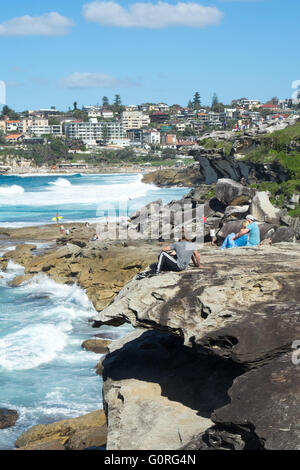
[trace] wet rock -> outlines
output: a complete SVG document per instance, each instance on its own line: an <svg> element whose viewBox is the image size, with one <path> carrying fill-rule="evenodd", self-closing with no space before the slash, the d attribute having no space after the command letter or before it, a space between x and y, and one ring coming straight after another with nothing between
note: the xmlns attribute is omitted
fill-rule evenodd
<svg viewBox="0 0 300 470"><path fill-rule="evenodd" d="M97 410L77 418L54 422L55 423L34 426L22 434L17 440L15 445L17 449L28 450L60 450L64 449L81 450L86 448L85 445L89 447L90 445L104 446L106 441L106 419L103 410Z"/></svg>
<svg viewBox="0 0 300 470"><path fill-rule="evenodd" d="M18 418L18 412L15 410L8 409L4 408L1 408L0 411L0 429L10 428L10 427L14 426L14 425Z"/></svg>
<svg viewBox="0 0 300 470"><path fill-rule="evenodd" d="M104 370L103 361L104 361L106 356L103 356L98 363L95 368L98 375L102 375Z"/></svg>
<svg viewBox="0 0 300 470"><path fill-rule="evenodd" d="M89 351L99 354L104 354L108 351L108 347L111 342L111 340L99 339L91 339L84 341L81 346L83 348Z"/></svg>

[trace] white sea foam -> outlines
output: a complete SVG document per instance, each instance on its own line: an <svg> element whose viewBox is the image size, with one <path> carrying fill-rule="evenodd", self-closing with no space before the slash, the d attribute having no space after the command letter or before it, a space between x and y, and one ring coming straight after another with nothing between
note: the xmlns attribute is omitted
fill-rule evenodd
<svg viewBox="0 0 300 470"><path fill-rule="evenodd" d="M92 304L84 290L74 284L74 285L59 284L45 275L40 274L22 284L21 288L24 293L28 292L31 296L44 294L48 295L51 299L55 299L59 301L67 300L69 303L73 303L85 310L87 315L94 311Z"/></svg>
<svg viewBox="0 0 300 470"><path fill-rule="evenodd" d="M54 182L49 182L48 184L56 187L63 188L68 188L72 186L71 182L69 180L60 177ZM55 189L54 187L53 189Z"/></svg>
<svg viewBox="0 0 300 470"><path fill-rule="evenodd" d="M13 197L19 197L23 195L24 193L24 188L21 186L17 185L13 185L11 186L0 186L0 202L2 203L5 201L1 199L3 198L6 199L10 199Z"/></svg>
<svg viewBox="0 0 300 470"><path fill-rule="evenodd" d="M11 260L9 260L7 267L5 271L0 271L2 278L0 281L2 285L6 285L16 276L24 274L25 268L20 265L16 263Z"/></svg>
<svg viewBox="0 0 300 470"><path fill-rule="evenodd" d="M8 370L25 370L35 368L43 364L54 360L58 353L64 349L67 343L67 334L63 332L57 327L51 324L44 324L42 325L33 325L27 326L14 333L9 334L0 340L0 366Z"/></svg>
<svg viewBox="0 0 300 470"><path fill-rule="evenodd" d="M34 192L21 190L16 190L13 199L11 196L13 191L9 189L9 194L5 194L8 188L5 188L0 203L6 205L19 205L32 206L33 204L37 207L54 205L52 206L57 206L63 204L73 204L77 205L86 204L92 205L95 207L103 203L124 201L145 196L149 190L160 190L156 187L142 183L142 175L136 175L132 181L123 184L118 181L111 184L72 184L64 178L60 178L43 190Z"/></svg>
<svg viewBox="0 0 300 470"><path fill-rule="evenodd" d="M25 312L24 321L30 323L17 331L0 338L0 367L9 370L25 370L32 369L56 359L68 345L72 346L72 338L70 334L74 327L74 322L81 318L85 319L95 312L92 304L83 290L75 285L70 286L58 284L44 275L38 275L23 284L18 288L18 295L23 294L25 306L27 301L31 308ZM4 274L4 280L9 281L24 268L10 261L7 270ZM35 300L46 302L44 307L35 307ZM38 323L35 319L35 308L38 308L39 314ZM68 353L64 352L63 361L70 362L70 356L67 361ZM49 307L45 307L49 298Z"/></svg>

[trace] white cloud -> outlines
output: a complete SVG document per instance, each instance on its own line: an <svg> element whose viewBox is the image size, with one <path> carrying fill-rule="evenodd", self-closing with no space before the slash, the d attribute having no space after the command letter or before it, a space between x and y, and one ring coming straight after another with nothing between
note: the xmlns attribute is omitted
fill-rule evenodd
<svg viewBox="0 0 300 470"><path fill-rule="evenodd" d="M75 89L98 88L124 88L129 87L138 86L138 84L131 80L121 80L117 78L101 73L79 72L75 72L69 76L62 79L58 82L58 85L63 88Z"/></svg>
<svg viewBox="0 0 300 470"><path fill-rule="evenodd" d="M103 2L96 1L83 5L83 15L87 21L95 22L105 26L128 27L138 27L158 29L168 27L178 27L182 26L189 27L204 27L217 24L221 21L223 14L217 7L202 6L197 3L187 3L179 2L175 5L170 4L163 2L158 2L157 4L147 3L136 3L129 5L128 10L113 1Z"/></svg>
<svg viewBox="0 0 300 470"><path fill-rule="evenodd" d="M69 33L70 27L74 25L74 23L72 19L65 17L56 12L51 12L37 17L28 16L28 15L11 19L7 21L0 23L0 36L60 36Z"/></svg>

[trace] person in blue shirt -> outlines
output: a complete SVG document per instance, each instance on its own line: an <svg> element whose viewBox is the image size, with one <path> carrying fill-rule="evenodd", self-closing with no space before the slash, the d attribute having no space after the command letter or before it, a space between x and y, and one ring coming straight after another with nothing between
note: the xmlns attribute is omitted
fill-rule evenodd
<svg viewBox="0 0 300 470"><path fill-rule="evenodd" d="M258 226L255 221L254 217L252 215L248 215L246 218L247 222L248 220L247 232L249 233L249 237L246 246L258 246L260 243L260 231Z"/></svg>

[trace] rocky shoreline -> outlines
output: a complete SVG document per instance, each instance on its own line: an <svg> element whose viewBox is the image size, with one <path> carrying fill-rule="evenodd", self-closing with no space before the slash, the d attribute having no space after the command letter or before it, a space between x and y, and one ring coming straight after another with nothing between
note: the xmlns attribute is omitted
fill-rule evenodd
<svg viewBox="0 0 300 470"><path fill-rule="evenodd" d="M90 242L95 226L85 227L81 224L70 224L70 236L61 236L56 225L15 229L0 229L1 245L16 243L16 250L5 252L0 260L0 269L5 270L11 260L25 267L24 275L15 278L10 285L15 287L37 275L46 275L59 283L76 284L84 289L98 313L91 320L95 329L104 324L117 326L127 322L135 326L135 331L123 339L112 341L97 337L82 347L105 355L97 365L97 372L103 375L103 399L107 428L107 449L164 449L299 449L299 369L292 361L292 343L300 338L299 321L299 306L300 226L299 219L290 219L271 205L268 195L225 178L217 181L214 197L207 197L208 185L199 185L180 201L174 201L164 206L160 200L154 202L162 219L160 235L154 240L148 237L147 215L151 209L151 204L132 215L127 227L127 238L114 241L110 238ZM138 279L137 274L156 261L162 245L180 229L172 218L166 223L164 214L188 203L192 208L184 222L185 229L192 234L195 221L195 207L202 203L205 222L200 257L205 269L189 268L182 273L167 273L148 279ZM66 438L60 427L70 429L71 424L64 422L30 430L18 439L17 448L58 449L100 447L104 444L104 428L98 421L96 428L82 430L80 426ZM209 230L215 227L218 244L232 231L238 231L246 213L254 214L259 224L262 239L272 240L273 245L220 251L210 244ZM53 242L48 248L38 249L33 241Z"/></svg>

